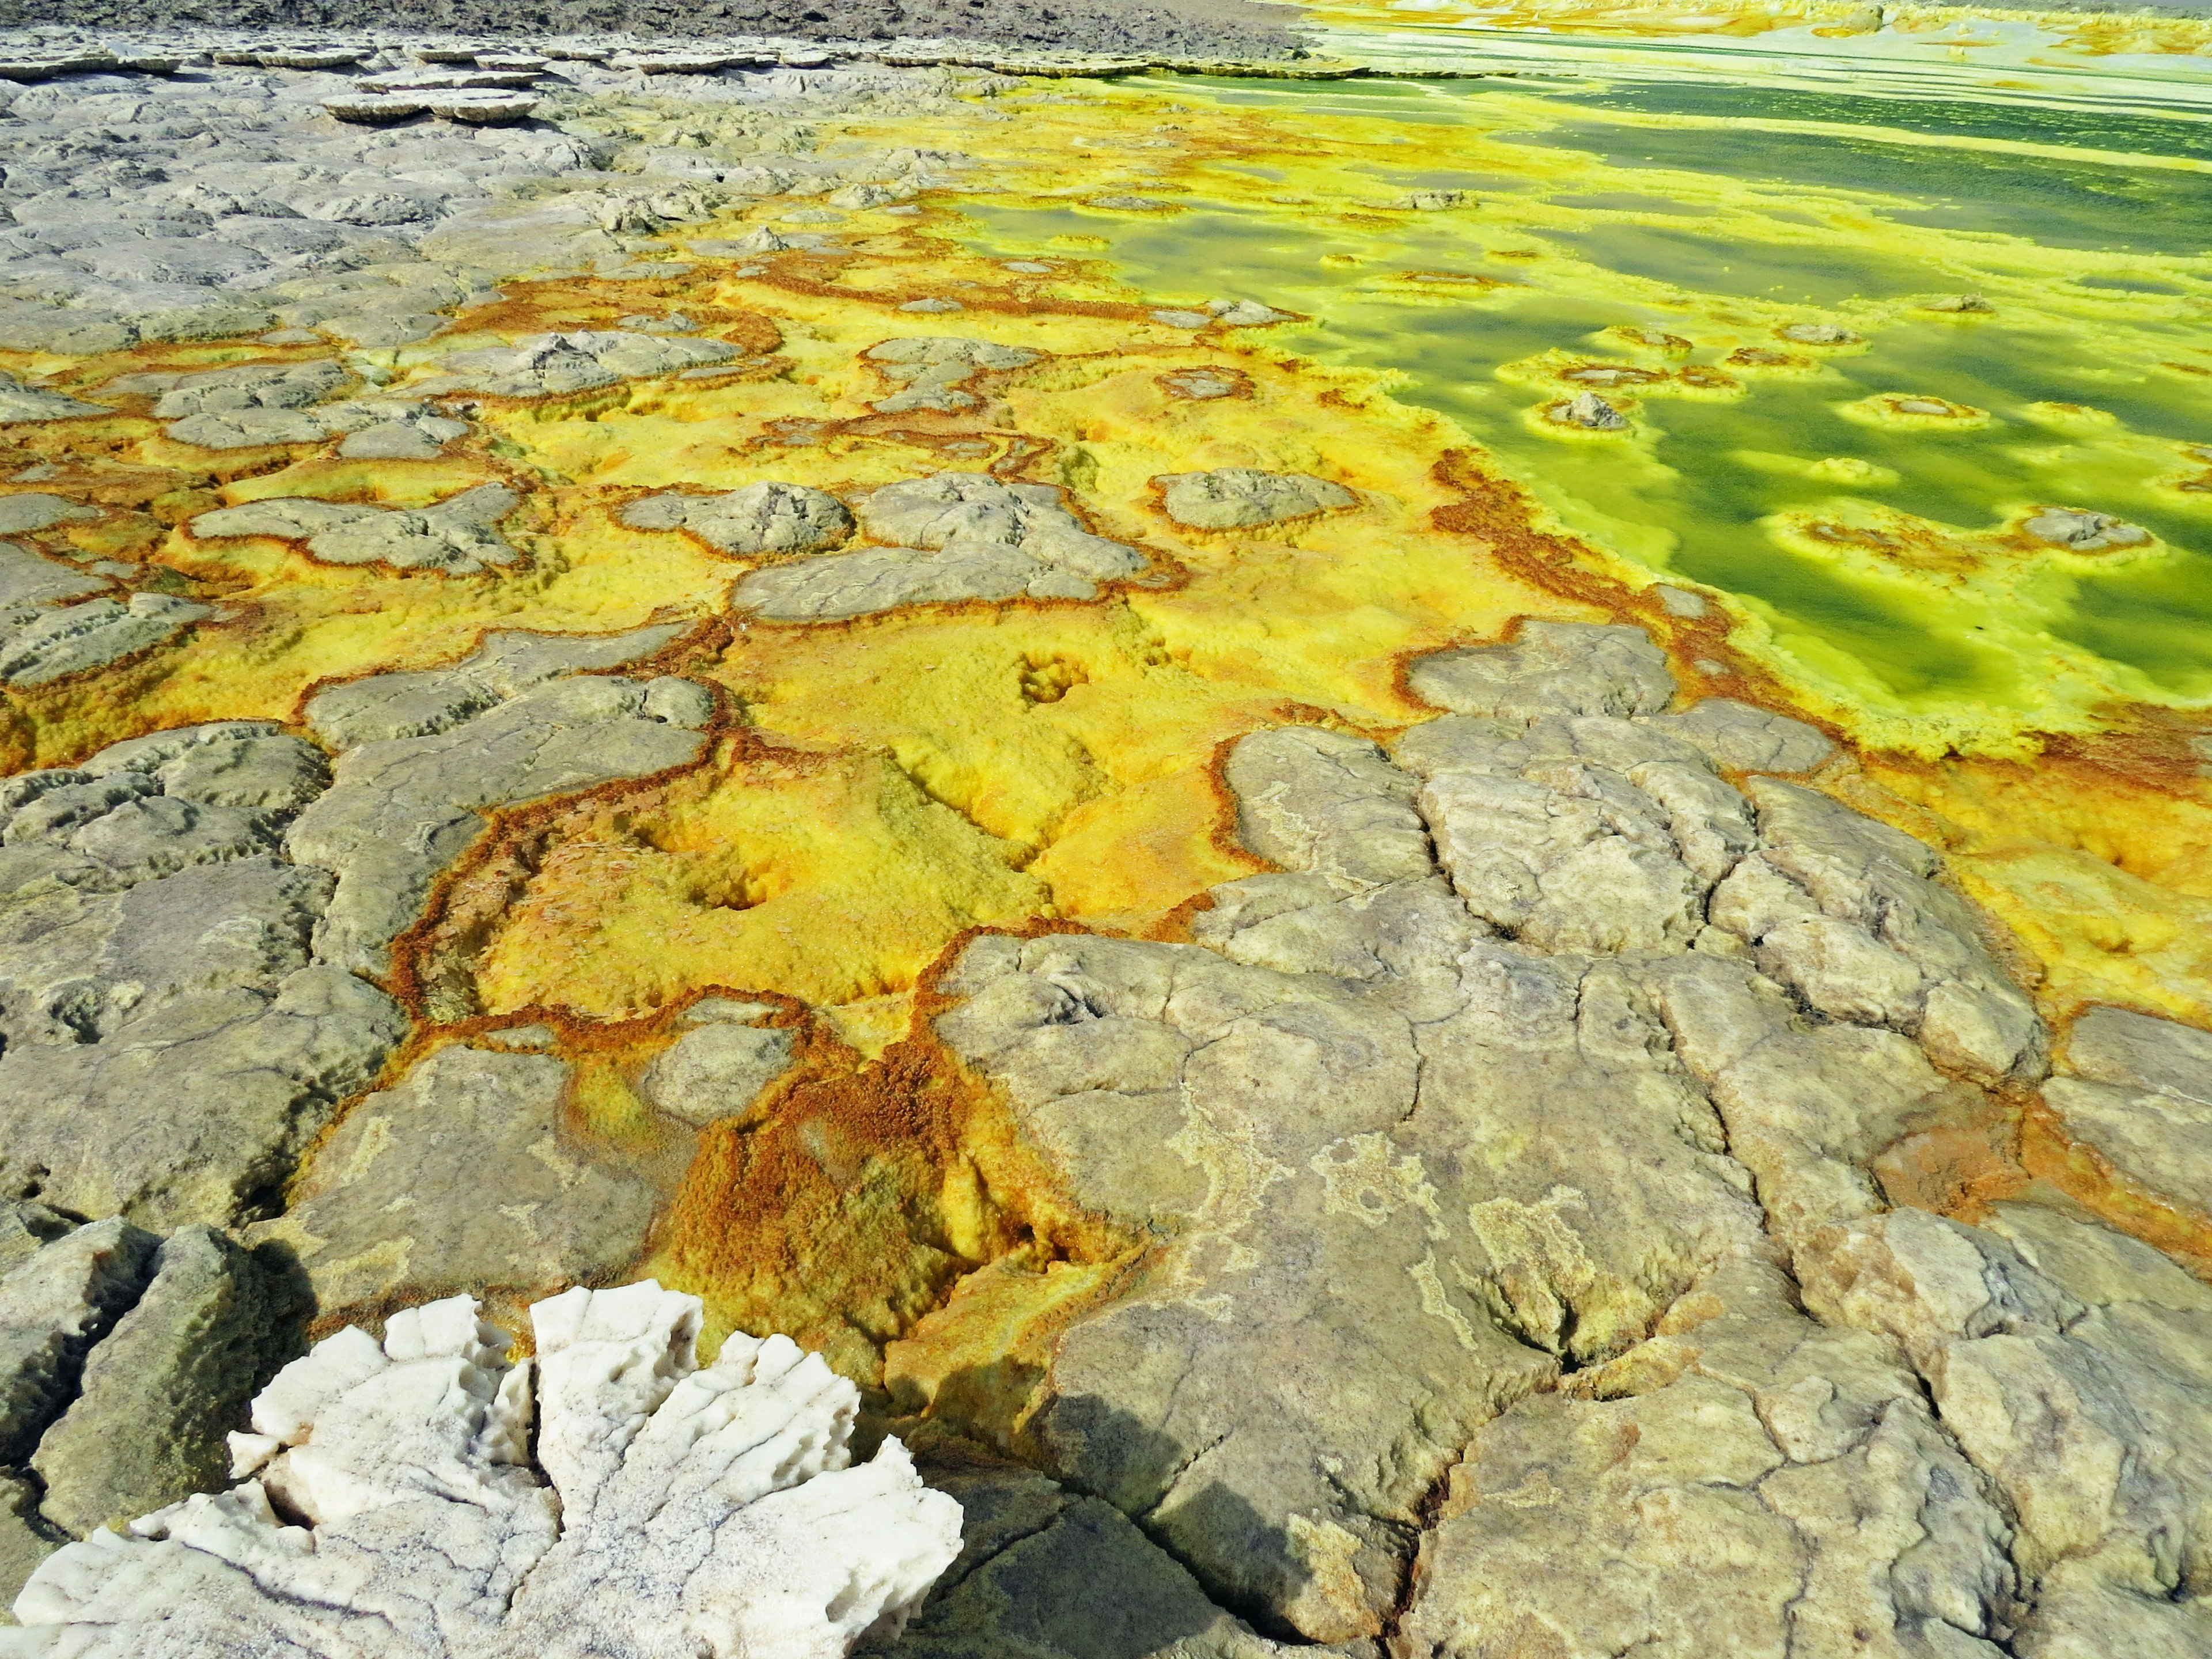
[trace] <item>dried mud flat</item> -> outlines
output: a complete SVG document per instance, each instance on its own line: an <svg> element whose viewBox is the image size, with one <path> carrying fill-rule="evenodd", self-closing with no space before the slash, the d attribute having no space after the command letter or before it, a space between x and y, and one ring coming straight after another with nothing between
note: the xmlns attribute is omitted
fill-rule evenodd
<svg viewBox="0 0 2212 1659"><path fill-rule="evenodd" d="M2033 953L1960 891L1940 836L1742 657L1698 595L1570 580L1565 539L1444 429L1289 349L1297 319L1241 294L1148 300L1080 257L1000 260L965 245L945 199L1000 187L991 161L1086 52L1223 52L1221 40L1057 33L1049 65L969 45L563 38L423 35L25 33L7 40L0 382L0 1577L24 1593L0 1654L614 1653L878 1650L950 1659L1688 1654L2054 1658L2212 1652L2212 1036L2154 1012L2053 999ZM1144 154L1074 160L1085 212L1172 211ZM1158 139L1213 142L1188 108Z"/></svg>

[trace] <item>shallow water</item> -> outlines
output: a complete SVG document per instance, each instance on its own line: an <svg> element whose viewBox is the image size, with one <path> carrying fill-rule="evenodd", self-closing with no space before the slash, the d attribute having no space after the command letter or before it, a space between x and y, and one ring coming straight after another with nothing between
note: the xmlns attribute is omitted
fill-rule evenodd
<svg viewBox="0 0 2212 1659"><path fill-rule="evenodd" d="M1188 109L1238 112L1241 155L1164 170L1175 212L1103 213L1053 195L964 203L978 247L1005 256L1090 246L1129 285L1168 304L1221 295L1255 299L1312 319L1267 341L1328 362L1386 371L1397 398L1448 416L1632 584L1665 575L1725 597L1781 672L1900 731L1980 748L2084 719L2112 701L2212 702L2212 494L2192 486L2212 457L2212 131L2195 109L2029 107L1954 85L1941 97L1862 96L1693 76L1609 85L1595 65L1553 82L1262 83L1147 78L1128 86L1172 93ZM1558 376L1576 363L1724 374L1741 387L1629 386L1632 431L1609 441L1559 432L1539 411L1580 388ZM2104 512L2153 532L2154 544L2106 558L2051 551L2016 527L2049 505ZM1863 346L1808 350L1777 337L1791 322L1833 320L1866 337ZM1473 208L1411 213L1389 191L1472 190ZM1956 408L1959 419L1896 420L1871 400L1903 395ZM1625 327L1679 336L1687 349L1645 350L1613 331ZM1929 311L1931 298L1986 295L1982 314ZM1744 365L1746 346L1800 360ZM1407 282L1408 271L1458 276L1459 283Z"/></svg>

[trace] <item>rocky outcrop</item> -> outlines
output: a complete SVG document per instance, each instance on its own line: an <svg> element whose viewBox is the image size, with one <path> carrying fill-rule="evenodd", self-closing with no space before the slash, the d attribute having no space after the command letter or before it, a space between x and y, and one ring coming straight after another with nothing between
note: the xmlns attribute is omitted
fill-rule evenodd
<svg viewBox="0 0 2212 1659"><path fill-rule="evenodd" d="M1340 1643L1396 1626L1423 1653L1697 1651L1994 1655L2048 1578L2002 1468L1927 1390L1928 1358L1898 1325L1829 1294L1808 1318L1791 1284L1851 1230L1895 1221L1869 1167L1908 1134L1997 1110L1979 1086L2039 1075L2043 1033L1926 849L1793 784L1723 780L1705 751L1724 732L1797 769L1826 755L1820 733L1725 711L1674 716L1665 663L1634 630L1528 626L1513 646L1449 653L1414 665L1415 690L1459 713L1413 727L1389 755L1361 738L1297 727L1246 738L1226 763L1245 844L1285 867L1216 889L1187 946L1074 937L976 939L942 988L961 1000L936 1030L1007 1101L1022 1141L1082 1206L1147 1245L1113 1300L1074 1316L1013 1416L978 1424L1143 1523L1224 1604L1281 1633ZM930 1409L932 1343L959 1329L958 1296L887 1358L893 1392ZM1800 931L1738 901L1777 875L1790 882Z"/></svg>
<svg viewBox="0 0 2212 1659"><path fill-rule="evenodd" d="M730 1020L714 1020L685 1032L657 1058L641 1079L641 1093L656 1109L696 1127L747 1114L763 1089L790 1069L794 1047L791 1031L781 1029L763 1029Z"/></svg>
<svg viewBox="0 0 2212 1659"><path fill-rule="evenodd" d="M696 495L668 491L627 503L617 514L623 523L638 530L685 530L719 551L744 556L817 552L842 542L853 531L853 516L836 497L807 486L763 482L723 495Z"/></svg>
<svg viewBox="0 0 2212 1659"><path fill-rule="evenodd" d="M137 1659L154 1641L176 1659L216 1659L245 1643L326 1658L396 1649L435 1659L658 1654L676 1632L701 1651L841 1655L869 1632L895 1632L960 1547L958 1504L921 1486L902 1445L889 1439L866 1464L849 1462L858 1391L784 1338L728 1337L714 1366L696 1364L700 1304L648 1282L613 1291L575 1290L534 1307L535 1359L507 1360L510 1338L462 1297L394 1314L381 1343L353 1328L283 1370L252 1404L252 1431L234 1440L240 1486L155 1512L120 1534L64 1547L39 1569L15 1602L26 1630L6 1638L9 1652Z"/></svg>
<svg viewBox="0 0 2212 1659"><path fill-rule="evenodd" d="M1163 488L1163 503L1169 517L1182 526L1212 532L1248 528L1303 519L1353 506L1356 497L1340 485L1305 474L1279 474L1247 467L1233 467L1208 471L1168 475L1158 480Z"/></svg>
<svg viewBox="0 0 2212 1659"><path fill-rule="evenodd" d="M410 510L296 497L276 497L201 514L191 521L191 532L197 539L263 537L300 543L309 556L325 562L345 565L385 563L396 569L430 568L460 576L514 563L522 556L501 534L497 526L520 504L520 495L505 485L489 483L454 495L425 509Z"/></svg>
<svg viewBox="0 0 2212 1659"><path fill-rule="evenodd" d="M385 993L318 956L312 938L333 890L328 872L286 861L280 850L287 826L329 781L321 752L266 722L234 721L170 731L110 746L76 768L18 774L0 793L0 1188L91 1215L125 1214L152 1226L228 1221L264 1200L338 1100L367 1084L405 1022Z"/></svg>
<svg viewBox="0 0 2212 1659"><path fill-rule="evenodd" d="M210 1227L184 1228L163 1242L153 1257L151 1281L87 1359L76 1398L43 1437L29 1462L44 1487L41 1514L51 1523L79 1538L104 1525L120 1528L132 1518L221 1486L228 1467L224 1437L243 1419L248 1401L294 1351L291 1343L306 1312L305 1303L272 1265L258 1260Z"/></svg>
<svg viewBox="0 0 2212 1659"><path fill-rule="evenodd" d="M1139 575L1146 562L1135 550L1088 532L1049 485L1005 484L985 474L945 473L876 489L858 506L860 525L870 535L905 543L788 562L748 574L732 590L732 605L770 621L829 621L921 604L1030 598L1087 600L1097 598L1100 583Z"/></svg>
<svg viewBox="0 0 2212 1659"><path fill-rule="evenodd" d="M968 386L977 376L1024 368L1042 360L1042 352L947 336L887 340L864 353L865 361L884 378L902 388L871 405L879 413L894 414L921 410L957 413L979 408L982 398Z"/></svg>
<svg viewBox="0 0 2212 1659"><path fill-rule="evenodd" d="M439 361L444 373L407 387L411 394L425 396L471 392L512 399L536 399L571 395L617 384L623 380L665 374L726 362L743 353L721 340L611 331L586 331L528 336L511 346L455 352Z"/></svg>

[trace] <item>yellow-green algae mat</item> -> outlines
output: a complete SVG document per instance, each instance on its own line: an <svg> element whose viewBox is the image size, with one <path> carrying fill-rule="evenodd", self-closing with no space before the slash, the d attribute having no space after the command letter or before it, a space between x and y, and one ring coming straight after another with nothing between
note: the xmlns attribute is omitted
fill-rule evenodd
<svg viewBox="0 0 2212 1659"><path fill-rule="evenodd" d="M1209 885L1259 867L1236 847L1215 773L1224 744L1264 725L1318 721L1382 736L1427 714L1401 678L1408 655L1503 636L1523 617L1635 621L1669 649L1683 682L1794 710L1850 740L1819 785L1946 848L1956 878L2014 931L2049 1014L2103 1000L2212 1023L2212 344L2202 331L2212 214L2204 128L2170 112L2068 123L1967 100L1854 108L1786 88L1516 80L1026 82L956 118L854 123L824 144L956 149L982 164L919 204L848 211L838 250L704 258L655 282L546 279L382 362L399 393L453 352L648 312L681 314L753 354L727 379L644 380L567 400L483 406L477 435L438 462L338 463L299 447L211 457L131 416L19 430L19 449L112 510L64 533L226 606L185 642L101 674L8 696L14 765L60 763L135 732L223 716L291 718L319 683L457 659L490 627L601 633L663 620L697 624L665 665L727 692L722 735L694 773L505 817L406 947L422 1049L458 1030L551 1019L600 1133L652 1137L630 1085L678 1006L711 986L787 998L814 1057L789 1138L706 1136L653 1270L710 1295L718 1322L793 1329L860 1375L957 1269L1011 1249L1021 1233L979 1188L962 1137L983 1133L905 1043L927 969L968 928L1058 924L1166 938ZM743 561L615 515L645 490L784 480L847 492L945 469L1062 485L1099 532L1145 549L1157 574L1097 600L922 608L844 623L770 626L730 611ZM323 565L273 542L195 542L179 526L208 506L290 494L419 504L495 477L526 487L514 569L461 577ZM1242 465L1320 474L1358 491L1355 508L1258 532L1194 532L1161 509L1163 474ZM915 335L955 335L1042 351L969 411L884 416L869 347ZM165 348L64 367L71 389L123 371L288 356L234 345ZM2106 549L2056 546L2025 527L2051 507L2107 514L2149 534ZM623 120L711 148L726 116L672 106ZM672 238L671 249L787 219L802 204L775 199ZM1289 320L1232 327L1206 313L1214 300L1261 302ZM1565 412L1580 395L1601 396L1622 423L1593 430ZM805 1158L868 1172L826 1195ZM738 1237L774 1214L784 1256Z"/></svg>

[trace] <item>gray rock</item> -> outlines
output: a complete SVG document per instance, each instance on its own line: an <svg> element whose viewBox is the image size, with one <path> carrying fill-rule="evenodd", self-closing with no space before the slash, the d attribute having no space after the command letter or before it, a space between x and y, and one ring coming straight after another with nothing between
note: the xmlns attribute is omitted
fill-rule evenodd
<svg viewBox="0 0 2212 1659"><path fill-rule="evenodd" d="M338 447L338 454L344 459L394 460L431 459L444 453L446 447L469 432L467 422L436 414L422 405L413 405L375 423L350 433Z"/></svg>
<svg viewBox="0 0 2212 1659"><path fill-rule="evenodd" d="M1593 392L1583 391L1558 408L1558 416L1565 423L1593 431L1621 431L1628 428L1630 422L1611 403Z"/></svg>
<svg viewBox="0 0 2212 1659"><path fill-rule="evenodd" d="M398 1085L369 1096L351 1109L310 1162L287 1214L253 1229L256 1239L282 1241L297 1253L325 1312L490 1289L539 1293L614 1272L641 1249L656 1202L650 1185L605 1159L562 1127L561 1104L569 1067L551 1057L447 1047L416 1066Z"/></svg>
<svg viewBox="0 0 2212 1659"><path fill-rule="evenodd" d="M0 534L14 534L42 531L68 522L95 520L101 517L98 510L54 495L35 492L0 495Z"/></svg>
<svg viewBox="0 0 2212 1659"><path fill-rule="evenodd" d="M321 401L352 378L343 364L326 361L219 369L181 375L156 401L153 411L155 418L174 422L192 416L261 410L297 410Z"/></svg>
<svg viewBox="0 0 2212 1659"><path fill-rule="evenodd" d="M17 686L35 686L106 665L169 641L188 626L214 614L212 607L170 595L137 592L124 602L102 598L46 610L0 634L0 678Z"/></svg>
<svg viewBox="0 0 2212 1659"><path fill-rule="evenodd" d="M2080 1016L2068 1036L2064 1076L2051 1078L2044 1086L2044 1101L2059 1115L2070 1138L2094 1147L2134 1184L2190 1210L2212 1209L2212 1035L2172 1022L2114 1008L2097 1007Z"/></svg>
<svg viewBox="0 0 2212 1659"><path fill-rule="evenodd" d="M1816 727L1726 698L1705 698L1680 714L1656 716L1653 724L1694 745L1721 767L1730 771L1795 774L1815 770L1835 753L1835 744Z"/></svg>
<svg viewBox="0 0 2212 1659"><path fill-rule="evenodd" d="M1416 696L1450 712L1531 720L1551 715L1641 715L1664 711L1675 690L1664 656L1637 628L1526 622L1510 645L1451 650L1418 659L1409 669L1407 681Z"/></svg>
<svg viewBox="0 0 2212 1659"><path fill-rule="evenodd" d="M0 617L14 617L17 612L51 605L103 591L109 584L97 578L44 559L38 555L13 543L0 542Z"/></svg>
<svg viewBox="0 0 2212 1659"><path fill-rule="evenodd" d="M2081 1013L2067 1036L2066 1068L2075 1075L2138 1092L2155 1092L2196 1105L2212 1106L2212 1034L2165 1019L2112 1007L2094 1006Z"/></svg>
<svg viewBox="0 0 2212 1659"><path fill-rule="evenodd" d="M741 1024L716 1022L700 1024L678 1037L649 1067L640 1084L644 1098L656 1109L697 1126L748 1113L760 1092L790 1067L793 1048L792 1032L780 1029L762 1030Z"/></svg>
<svg viewBox="0 0 2212 1659"><path fill-rule="evenodd" d="M2148 531L2100 513L2066 508L2046 508L2026 520L2022 527L2031 536L2051 544L2087 551L2147 544L2152 539Z"/></svg>
<svg viewBox="0 0 2212 1659"><path fill-rule="evenodd" d="M137 1299L152 1271L157 1238L119 1218L78 1227L45 1246L0 1279L0 1461L20 1465L75 1391L86 1352Z"/></svg>
<svg viewBox="0 0 2212 1659"><path fill-rule="evenodd" d="M104 415L112 412L104 407L44 388L24 385L11 375L0 374L0 424L17 422L40 422ZM27 330L19 324L0 330L0 344L13 349L47 349L41 344L19 345L16 339L40 341L50 337L36 330ZM53 331L55 337L66 332L70 325L59 323Z"/></svg>
<svg viewBox="0 0 2212 1659"><path fill-rule="evenodd" d="M33 1571L65 1541L65 1537L43 1523L38 1516L38 1490L29 1479L0 1471L0 1627L15 1622L5 1608Z"/></svg>
<svg viewBox="0 0 2212 1659"><path fill-rule="evenodd" d="M672 337L614 331L543 334L524 337L511 347L456 352L440 361L445 374L410 388L420 394L469 392L519 400L565 396L616 384L624 379L659 374L726 361L742 354L721 341L687 337Z"/></svg>
<svg viewBox="0 0 2212 1659"><path fill-rule="evenodd" d="M0 1205L0 1274L3 1274L45 1245L70 1231L75 1224L58 1212L32 1200Z"/></svg>
<svg viewBox="0 0 2212 1659"><path fill-rule="evenodd" d="M1349 1642L1396 1626L1419 1651L1475 1657L1540 1639L1547 1652L1601 1655L1644 1644L1782 1652L1804 1619L1917 1650L1994 1656L2016 1590L2041 1569L2012 1556L2000 1476L1951 1438L1893 1332L1822 1328L1796 1305L1777 1244L1799 1265L1884 1207L1869 1165L1888 1148L1973 1098L1929 1063L1937 1039L1815 1016L1705 917L1706 897L1755 860L1792 885L1810 917L1851 922L1911 969L1960 986L1989 969L1972 916L1947 907L1933 853L1806 792L1753 779L1747 802L1690 742L1644 715L1667 703L1662 665L1633 632L1581 629L1528 637L1453 677L1481 714L1415 726L1389 758L1365 740L1308 728L1252 735L1225 763L1247 845L1288 867L1217 889L1184 946L1068 936L975 941L938 988L959 1000L936 1032L1002 1095L1021 1145L1082 1208L1148 1245L1114 1297L1060 1323L1028 1398L973 1421L1146 1525L1220 1602L1309 1639ZM933 1358L937 1329L961 1330L965 1289L886 1355L894 1397L957 1424L974 1406ZM1547 683L1595 708L1567 718L1518 712ZM1627 881L1543 879L1595 848Z"/></svg>
<svg viewBox="0 0 2212 1659"><path fill-rule="evenodd" d="M201 514L191 522L196 538L262 536L302 542L308 555L325 562L347 565L386 563L396 569L430 568L460 576L514 563L523 556L499 533L498 523L520 503L517 493L503 484L486 483L454 495L425 509L407 510L282 496Z"/></svg>
<svg viewBox="0 0 2212 1659"><path fill-rule="evenodd" d="M218 1490L226 1484L230 1462L225 1437L245 1422L249 1401L291 1354L303 1304L273 1270L210 1227L183 1228L161 1243L145 1291L87 1358L77 1397L59 1420L46 1430L30 1463L44 1483L43 1516L79 1538L101 1524L116 1528L198 1492Z"/></svg>
<svg viewBox="0 0 2212 1659"><path fill-rule="evenodd" d="M1044 354L1032 349L949 337L929 337L890 340L868 349L863 356L869 365L901 389L872 405L880 413L900 413L924 410L957 413L979 407L981 398L967 386L980 374L1012 371L1042 361Z"/></svg>
<svg viewBox="0 0 2212 1659"><path fill-rule="evenodd" d="M920 1463L927 1482L960 1502L963 1517L963 1553L938 1583L923 1608L899 1638L862 1649L905 1659L1261 1659L1278 1650L1209 1600L1189 1573L1109 1504L1064 1489L1030 1470L974 1451L946 1449Z"/></svg>
<svg viewBox="0 0 2212 1659"><path fill-rule="evenodd" d="M669 491L629 502L617 514L622 522L634 528L650 530L686 529L720 551L743 556L817 552L841 543L853 530L853 516L835 495L802 485L762 482L725 495L694 495Z"/></svg>
<svg viewBox="0 0 2212 1659"><path fill-rule="evenodd" d="M1287 521L1352 507L1357 498L1341 486L1306 474L1276 474L1245 466L1201 472L1167 475L1162 478L1165 511L1176 522L1197 529L1223 531Z"/></svg>
<svg viewBox="0 0 2212 1659"><path fill-rule="evenodd" d="M770 620L830 620L920 604L1031 598L1088 599L1097 598L1099 582L1139 574L1146 562L1134 550L1087 532L1051 487L1003 483L984 474L945 473L877 489L860 503L857 516L868 534L910 539L914 545L878 547L788 562L749 574L733 589L732 604Z"/></svg>

